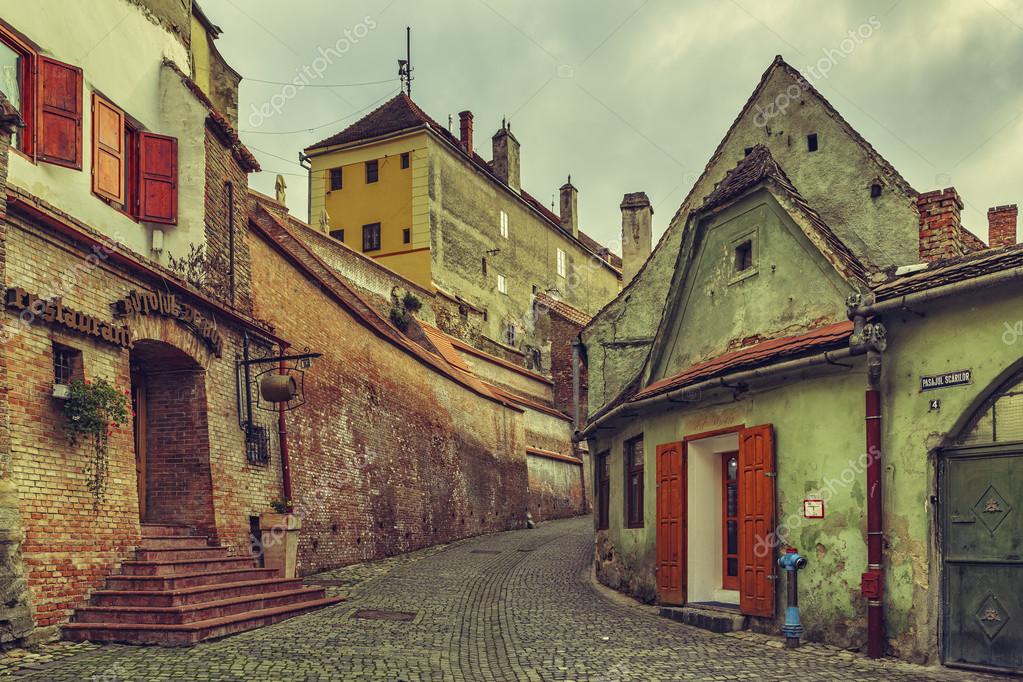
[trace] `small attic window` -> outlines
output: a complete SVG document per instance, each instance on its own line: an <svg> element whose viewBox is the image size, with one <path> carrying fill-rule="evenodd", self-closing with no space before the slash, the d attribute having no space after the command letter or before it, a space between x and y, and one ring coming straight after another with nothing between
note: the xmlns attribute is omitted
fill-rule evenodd
<svg viewBox="0 0 1023 682"><path fill-rule="evenodd" d="M870 198L877 198L881 196L882 192L882 186L879 182L875 181L870 186Z"/></svg>
<svg viewBox="0 0 1023 682"><path fill-rule="evenodd" d="M748 239L736 245L734 251L735 260L734 261L736 273L742 273L750 270L753 266L753 245L752 240Z"/></svg>
<svg viewBox="0 0 1023 682"><path fill-rule="evenodd" d="M744 156L746 156L750 155L753 150L753 147L746 147L744 150Z"/></svg>
<svg viewBox="0 0 1023 682"><path fill-rule="evenodd" d="M807 135L807 148L809 152L814 152L818 150L818 137L816 133L811 134Z"/></svg>

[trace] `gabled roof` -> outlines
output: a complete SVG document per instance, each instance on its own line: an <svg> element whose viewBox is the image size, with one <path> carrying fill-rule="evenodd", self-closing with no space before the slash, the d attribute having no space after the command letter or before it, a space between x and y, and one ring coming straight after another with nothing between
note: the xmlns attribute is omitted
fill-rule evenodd
<svg viewBox="0 0 1023 682"><path fill-rule="evenodd" d="M591 316L569 304L559 300L544 292L540 292L535 297L536 303L545 307L550 311L573 323L582 327L589 323Z"/></svg>
<svg viewBox="0 0 1023 682"><path fill-rule="evenodd" d="M306 152L322 148L359 142L417 128L428 129L446 143L454 151L485 174L487 178L503 187L535 212L553 228L569 238L574 238L561 224L560 217L523 189L516 191L509 187L494 172L491 164L474 151L470 154L466 152L458 138L423 111L406 93L402 92L397 95L343 130L306 148ZM581 231L575 239L582 248L601 258L605 266L621 278L621 257L611 253L596 241ZM607 259L602 258L607 253Z"/></svg>
<svg viewBox="0 0 1023 682"><path fill-rule="evenodd" d="M971 279L988 274L1023 267L1023 243L971 253L954 259L938 261L928 264L927 268L907 275L895 277L879 285L873 289L878 301L885 300L941 286Z"/></svg>
<svg viewBox="0 0 1023 682"><path fill-rule="evenodd" d="M867 270L861 263L801 195L764 145L756 145L744 159L728 173L706 199L698 213L704 213L720 208L740 198L762 182L768 182L802 214L812 232L806 235L836 267L843 276L863 284L867 281Z"/></svg>

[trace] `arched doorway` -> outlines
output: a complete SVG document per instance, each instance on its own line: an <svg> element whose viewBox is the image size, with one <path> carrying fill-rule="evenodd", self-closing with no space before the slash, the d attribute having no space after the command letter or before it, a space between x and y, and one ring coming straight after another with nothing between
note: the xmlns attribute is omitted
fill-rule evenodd
<svg viewBox="0 0 1023 682"><path fill-rule="evenodd" d="M140 340L134 345L130 356L137 478L140 518L143 523L184 524L194 527L211 536L215 536L205 378L205 370L192 358L177 348L160 341Z"/></svg>
<svg viewBox="0 0 1023 682"><path fill-rule="evenodd" d="M972 414L954 443L941 451L939 474L940 541L943 561L943 656L946 664L973 666L1023 672L1023 560L1023 375L1017 374L992 393Z"/></svg>

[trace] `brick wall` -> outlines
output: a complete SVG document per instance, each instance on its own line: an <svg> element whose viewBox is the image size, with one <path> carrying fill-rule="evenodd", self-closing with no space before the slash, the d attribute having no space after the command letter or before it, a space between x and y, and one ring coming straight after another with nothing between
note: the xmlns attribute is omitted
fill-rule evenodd
<svg viewBox="0 0 1023 682"><path fill-rule="evenodd" d="M550 353L551 374L554 382L553 394L555 407L569 415L574 417L573 394L573 341L577 339L582 327L563 318L551 310L548 314L550 319L550 336L551 340ZM587 374L585 364L580 363L580 418L584 420L587 413Z"/></svg>
<svg viewBox="0 0 1023 682"><path fill-rule="evenodd" d="M246 233L246 219L248 208L247 174L242 170L232 152L207 126L205 137L206 160L205 169L205 221L207 254L226 269L230 262L231 227L232 223L230 210L233 206L235 282L235 306L244 311L250 311L252 303L250 263ZM229 278L226 270L221 270L223 281L218 287L221 299L230 303ZM231 183L233 190L228 192L227 183ZM228 200L233 193L233 201Z"/></svg>
<svg viewBox="0 0 1023 682"><path fill-rule="evenodd" d="M919 235L919 256L922 261L928 262L959 257L967 251L963 243L963 229L961 223L962 200L953 186L942 190L936 190L921 194L916 198L920 224Z"/></svg>
<svg viewBox="0 0 1023 682"><path fill-rule="evenodd" d="M988 243L991 248L1015 245L1016 241L1018 209L1017 205L1012 204L993 207L988 209L989 236Z"/></svg>
<svg viewBox="0 0 1023 682"><path fill-rule="evenodd" d="M476 534L523 527L527 504L527 477L522 413L487 399L457 383L369 329L280 255L262 236L250 235L256 315L270 320L294 346L324 353L305 374L305 405L287 415L296 511L304 520L299 542L299 569L303 574L399 553Z"/></svg>

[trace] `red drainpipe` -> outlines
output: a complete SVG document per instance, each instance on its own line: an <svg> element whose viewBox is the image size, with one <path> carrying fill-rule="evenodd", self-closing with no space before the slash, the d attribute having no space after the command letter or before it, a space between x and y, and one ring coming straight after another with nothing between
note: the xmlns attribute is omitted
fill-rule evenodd
<svg viewBox="0 0 1023 682"><path fill-rule="evenodd" d="M867 535L868 567L861 579L861 593L867 600L867 612L868 658L882 658L884 639L882 601L884 592L883 553L883 519L881 477L882 470L881 453L881 399L879 385L881 362L881 353L871 349L868 353L868 387L866 391L865 428L868 459L866 472L867 484Z"/></svg>
<svg viewBox="0 0 1023 682"><path fill-rule="evenodd" d="M293 512L292 482L291 477L285 407L286 403L278 403L278 422L279 442L282 472L282 483L284 500L288 507L289 512ZM280 363L280 374L287 374L285 363L282 359ZM287 346L282 345L280 354L284 355Z"/></svg>

